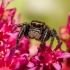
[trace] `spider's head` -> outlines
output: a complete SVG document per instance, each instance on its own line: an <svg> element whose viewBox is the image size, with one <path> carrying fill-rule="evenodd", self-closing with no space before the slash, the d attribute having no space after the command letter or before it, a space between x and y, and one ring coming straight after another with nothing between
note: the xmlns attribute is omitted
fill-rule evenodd
<svg viewBox="0 0 70 70"><path fill-rule="evenodd" d="M37 28L41 28L46 24L44 22L40 22L40 21L33 20L31 23L32 26Z"/></svg>

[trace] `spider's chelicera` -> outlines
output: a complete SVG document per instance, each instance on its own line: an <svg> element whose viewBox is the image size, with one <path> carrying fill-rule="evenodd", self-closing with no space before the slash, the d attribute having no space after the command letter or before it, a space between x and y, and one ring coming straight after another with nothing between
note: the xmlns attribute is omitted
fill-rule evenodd
<svg viewBox="0 0 70 70"><path fill-rule="evenodd" d="M57 34L56 30L49 27L43 22L38 21L34 20L30 23L26 22L25 22L21 24L18 24L14 29L15 31L17 27L20 27L21 28L19 34L18 32L16 43L16 47L18 47L19 41L19 40L24 33L24 37L25 36L31 39L35 39L41 41L40 48L44 48L42 46L44 45L45 41L46 41L51 37L50 47L51 46L52 46L55 36L59 44L60 40Z"/></svg>

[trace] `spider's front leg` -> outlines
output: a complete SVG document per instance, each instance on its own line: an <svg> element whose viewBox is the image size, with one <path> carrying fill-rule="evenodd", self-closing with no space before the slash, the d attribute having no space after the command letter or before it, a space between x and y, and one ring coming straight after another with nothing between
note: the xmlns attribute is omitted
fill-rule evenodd
<svg viewBox="0 0 70 70"><path fill-rule="evenodd" d="M39 51L43 49L44 49L45 42L47 37L48 31L48 29L46 29L43 34L41 40L41 45L40 43Z"/></svg>
<svg viewBox="0 0 70 70"><path fill-rule="evenodd" d="M12 31L13 33L18 27L22 27L23 25L24 24L20 24L16 25Z"/></svg>
<svg viewBox="0 0 70 70"><path fill-rule="evenodd" d="M23 25L20 31L17 36L16 44L16 48L18 48L19 41L22 35L22 33L23 35L26 30L26 25Z"/></svg>

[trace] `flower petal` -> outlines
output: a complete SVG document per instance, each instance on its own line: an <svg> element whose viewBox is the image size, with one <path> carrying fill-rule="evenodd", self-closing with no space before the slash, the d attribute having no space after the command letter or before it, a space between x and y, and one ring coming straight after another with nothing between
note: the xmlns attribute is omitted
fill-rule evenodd
<svg viewBox="0 0 70 70"><path fill-rule="evenodd" d="M16 11L16 8L11 9L9 10L9 12L10 10L9 15L13 18Z"/></svg>
<svg viewBox="0 0 70 70"><path fill-rule="evenodd" d="M57 63L54 63L52 64L55 69L57 70L61 70L61 66Z"/></svg>
<svg viewBox="0 0 70 70"><path fill-rule="evenodd" d="M2 0L1 7L2 8L4 8L4 0Z"/></svg>
<svg viewBox="0 0 70 70"><path fill-rule="evenodd" d="M19 56L23 57L26 56L27 56L28 58L29 54L25 53Z"/></svg>
<svg viewBox="0 0 70 70"><path fill-rule="evenodd" d="M37 56L35 56L35 59L39 61L40 61L39 57Z"/></svg>
<svg viewBox="0 0 70 70"><path fill-rule="evenodd" d="M7 33L9 32L5 33L10 36L8 37L7 41L7 44L11 45L9 46L11 47L15 45L16 41L16 39L17 33Z"/></svg>
<svg viewBox="0 0 70 70"><path fill-rule="evenodd" d="M40 70L43 70L43 66L42 67L41 65Z"/></svg>
<svg viewBox="0 0 70 70"><path fill-rule="evenodd" d="M29 70L37 70L37 67L32 67L34 68L28 69Z"/></svg>
<svg viewBox="0 0 70 70"><path fill-rule="evenodd" d="M17 24L21 23L20 22L20 19L21 15L20 13L17 17L16 25Z"/></svg>
<svg viewBox="0 0 70 70"><path fill-rule="evenodd" d="M20 62L17 62L17 63L14 68L14 70L18 69L20 66Z"/></svg>
<svg viewBox="0 0 70 70"><path fill-rule="evenodd" d="M23 57L19 57L18 59L17 57L14 63L15 67L14 65L14 70L15 70L21 67L22 66L26 65L28 62L27 58Z"/></svg>
<svg viewBox="0 0 70 70"><path fill-rule="evenodd" d="M70 48L70 39L66 40L65 44L66 42L66 46L69 50Z"/></svg>
<svg viewBox="0 0 70 70"><path fill-rule="evenodd" d="M35 56L38 52L38 46L40 45L32 45L29 49L29 53L31 57Z"/></svg>
<svg viewBox="0 0 70 70"><path fill-rule="evenodd" d="M64 53L63 53L59 56L56 58L70 58L70 53L66 52Z"/></svg>
<svg viewBox="0 0 70 70"><path fill-rule="evenodd" d="M16 48L15 46L11 48L10 53L12 56L14 52L15 52Z"/></svg>
<svg viewBox="0 0 70 70"><path fill-rule="evenodd" d="M0 29L1 29L4 23L0 21Z"/></svg>
<svg viewBox="0 0 70 70"><path fill-rule="evenodd" d="M6 61L6 60L11 58L13 55L16 49L16 47L12 47L10 51L8 52L7 53L4 58L4 61Z"/></svg>
<svg viewBox="0 0 70 70"><path fill-rule="evenodd" d="M9 13L8 14L9 19L14 17L16 10L16 8L11 9L5 10Z"/></svg>
<svg viewBox="0 0 70 70"><path fill-rule="evenodd" d="M65 52L61 50L60 51L56 51L55 54L56 57L58 57L63 53Z"/></svg>
<svg viewBox="0 0 70 70"><path fill-rule="evenodd" d="M34 67L34 63L33 63L29 61L27 65L27 67L32 68Z"/></svg>

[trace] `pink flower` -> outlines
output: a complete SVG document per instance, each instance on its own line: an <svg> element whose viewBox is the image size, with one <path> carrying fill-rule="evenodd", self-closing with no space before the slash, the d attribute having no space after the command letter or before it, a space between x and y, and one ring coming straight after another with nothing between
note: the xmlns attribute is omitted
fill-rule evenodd
<svg viewBox="0 0 70 70"><path fill-rule="evenodd" d="M11 69L11 66L13 66L13 64L14 63L14 65L15 66L16 63L15 63L14 62L19 59L19 62L20 60L22 62L21 58L19 58L21 59L18 58L22 56L19 55L21 55L26 52L27 53L28 53L29 43L28 39L23 36L20 40L20 43L18 44L19 48L17 49L19 49L17 53L16 50L17 52L16 47L14 47L16 43L16 40L18 32L12 33L11 32L13 28L16 24L15 25L15 20L13 18L15 14L16 10L16 8L10 9L8 9L6 10L7 5L13 0L9 0L5 6L5 2L6 4L5 0L2 0L1 6L0 9L0 70L5 70L3 69L8 70L12 70L13 68L13 67ZM24 59L23 60L24 62Z"/></svg>
<svg viewBox="0 0 70 70"><path fill-rule="evenodd" d="M0 30L4 24L7 24L8 26L12 24L13 18L14 16L16 11L16 8L13 8L13 9L6 9L7 6L12 0L10 0L6 3L5 0L2 0L1 6L0 6ZM5 5L6 4L6 5Z"/></svg>
<svg viewBox="0 0 70 70"><path fill-rule="evenodd" d="M1 30L0 33L0 52L5 49L7 44L7 39L9 38L9 34L8 36L7 34L2 32Z"/></svg>
<svg viewBox="0 0 70 70"><path fill-rule="evenodd" d="M21 69L22 70L21 67L25 68L23 66L27 65L28 61L28 55L29 57L28 53L22 53L24 54L19 53L22 52L20 50L16 50L16 47L12 47L11 50L8 51L4 57L4 62L6 62L6 63L9 67L10 68L14 70L20 69L19 70Z"/></svg>
<svg viewBox="0 0 70 70"><path fill-rule="evenodd" d="M21 53L25 52L23 53L29 53L28 48L29 50L30 42L25 36L22 36L19 43L19 48L17 49L21 50Z"/></svg>
<svg viewBox="0 0 70 70"><path fill-rule="evenodd" d="M69 39L70 39L70 13L68 13L68 20L66 26L61 26L59 30L59 35L61 40L65 41Z"/></svg>
<svg viewBox="0 0 70 70"><path fill-rule="evenodd" d="M61 51L58 50L61 46L62 43L60 42L53 51L50 47L44 46L44 49L40 51L39 53L37 52L38 53L31 57L31 55L30 54L31 52L29 52L29 54L26 52L22 51L26 49L23 49L24 46L23 45L24 45L24 44L18 47L21 47L22 50L19 49L19 50L17 50L18 51L18 53L15 52L16 49L16 47L12 47L11 50L8 52L7 53L4 58L5 61L7 62L6 64L9 64L10 65L10 68L13 68L14 70L24 70L26 68L26 69L38 70L38 69L44 70L45 68L49 70L51 70L51 69L49 69L49 66L51 66L51 68L59 70L61 69L61 61L60 60L64 58L69 58L70 57L70 53L68 53L61 50ZM22 39L21 43L23 40L26 40L26 39ZM21 46L23 46L22 48ZM23 52L21 53L21 51ZM28 50L28 48L27 49ZM49 57L47 58L47 57ZM26 41L25 41L26 42ZM20 43L19 43L20 44ZM26 44L26 43L25 43ZM26 46L25 47L26 47ZM9 60L10 59L10 60ZM9 62L9 63L8 63Z"/></svg>
<svg viewBox="0 0 70 70"><path fill-rule="evenodd" d="M38 44L34 44L36 45L31 45L29 49L29 55L32 57L38 54L38 49L40 45ZM46 46L49 46L47 43Z"/></svg>
<svg viewBox="0 0 70 70"><path fill-rule="evenodd" d="M21 54L23 52L28 52L29 46L29 40L23 35L20 40L18 45L18 49L21 50ZM7 45L8 43L10 48L11 47L15 45L16 44L17 36L18 32L14 32L16 33L6 33L10 36L9 37L7 40Z"/></svg>
<svg viewBox="0 0 70 70"><path fill-rule="evenodd" d="M0 64L0 68L4 67L3 68L10 68L10 67L13 66L13 64L17 59L20 58L22 54L24 55L25 53L28 53L28 49L29 49L29 42L28 39L23 36L20 40L19 44L18 45L20 47L18 48L18 52L16 53L16 47L12 47L15 46L16 43L16 37L17 37L18 32L15 32L15 33L10 33L10 32L7 32L5 33L3 31L0 31L0 62L1 64ZM5 65L7 66L5 67ZM21 54L19 55L19 54ZM24 61L24 59L23 60ZM14 62L13 61L14 60ZM10 66L10 65L12 65ZM23 54L24 53L24 54ZM23 57L22 57L23 58ZM25 57L24 57L25 58ZM16 60L15 60L16 59ZM26 62L26 61L25 61ZM15 64L14 65L15 65ZM12 68L13 68L13 67Z"/></svg>
<svg viewBox="0 0 70 70"><path fill-rule="evenodd" d="M48 68L54 68L54 70L57 69L55 70L60 70L61 68L61 63L60 59L65 58L69 58L70 57L70 53L65 52L61 50L59 52L58 50L61 46L62 43L60 42L53 51L50 47L45 46L44 49L45 47L45 49L41 51L35 56L30 59L30 63L29 61L27 66L31 69L34 70L38 70L39 69L44 70L44 66L45 67L47 68L45 69L52 70Z"/></svg>
<svg viewBox="0 0 70 70"><path fill-rule="evenodd" d="M67 49L70 49L70 13L68 13L68 20L66 26L61 26L59 30L59 36L61 40L65 42Z"/></svg>
<svg viewBox="0 0 70 70"><path fill-rule="evenodd" d="M13 37L13 36L16 36L10 33L10 34L8 34L9 35L9 38L7 39L8 40L6 44L4 43L5 44L4 47L2 47L2 50L0 51L1 52L1 55L0 54L1 62L3 63L0 65L2 67L2 66L5 67L5 65L8 66L10 68L11 66L14 66L17 65L20 62L21 65L20 66L23 64L27 63L27 58L26 58L27 57L26 54L28 55L29 41L25 37L21 38L20 43L18 44L19 46L18 50L16 50L16 47L14 47L15 43L12 42L16 41L16 37ZM23 61L24 61L22 64L21 63ZM22 40L22 39L24 39ZM25 53L27 53L25 54ZM18 60L16 61L16 60ZM26 62L24 63L24 62ZM18 63L16 64L16 63ZM5 64L3 65L3 64ZM12 36L11 36L12 35ZM10 39L9 38L10 38ZM2 61L3 60L3 61ZM26 60L26 61L25 60ZM13 67L12 67L13 68ZM14 68L15 68L15 67Z"/></svg>

